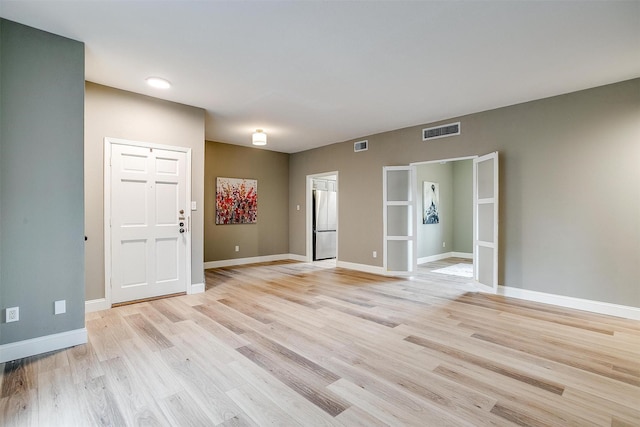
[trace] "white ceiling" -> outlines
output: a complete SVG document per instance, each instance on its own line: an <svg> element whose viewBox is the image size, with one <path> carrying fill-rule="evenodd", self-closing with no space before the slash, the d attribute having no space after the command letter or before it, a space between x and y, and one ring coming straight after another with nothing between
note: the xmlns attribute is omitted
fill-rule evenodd
<svg viewBox="0 0 640 427"><path fill-rule="evenodd" d="M249 146L251 132L262 127L269 136L267 149L290 153L381 132L634 78L640 76L640 1L375 1L83 1L0 1L0 13L2 17L86 43L86 80L206 109L206 139ZM168 91L149 89L143 81L148 76L163 76L174 84Z"/></svg>

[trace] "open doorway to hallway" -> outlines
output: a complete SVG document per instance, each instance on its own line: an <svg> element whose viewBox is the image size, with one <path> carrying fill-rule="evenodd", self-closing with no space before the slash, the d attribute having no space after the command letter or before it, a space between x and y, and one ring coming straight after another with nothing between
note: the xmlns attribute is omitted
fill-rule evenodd
<svg viewBox="0 0 640 427"><path fill-rule="evenodd" d="M307 176L307 261L328 264L335 266L338 253L338 172L334 171Z"/></svg>

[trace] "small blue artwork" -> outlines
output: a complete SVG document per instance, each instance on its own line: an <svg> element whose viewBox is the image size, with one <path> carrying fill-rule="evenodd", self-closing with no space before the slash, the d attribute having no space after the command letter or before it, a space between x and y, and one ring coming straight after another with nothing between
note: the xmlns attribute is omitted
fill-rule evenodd
<svg viewBox="0 0 640 427"><path fill-rule="evenodd" d="M423 181L423 224L439 224L439 184L431 182Z"/></svg>

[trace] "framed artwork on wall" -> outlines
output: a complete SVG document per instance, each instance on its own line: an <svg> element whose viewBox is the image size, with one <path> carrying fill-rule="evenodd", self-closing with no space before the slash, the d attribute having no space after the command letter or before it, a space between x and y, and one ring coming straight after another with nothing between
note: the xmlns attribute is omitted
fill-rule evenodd
<svg viewBox="0 0 640 427"><path fill-rule="evenodd" d="M217 177L216 188L216 225L229 224L248 224L257 223L257 180L253 179L242 179L221 177Z"/></svg>
<svg viewBox="0 0 640 427"><path fill-rule="evenodd" d="M439 184L433 182L423 181L423 224L439 224Z"/></svg>

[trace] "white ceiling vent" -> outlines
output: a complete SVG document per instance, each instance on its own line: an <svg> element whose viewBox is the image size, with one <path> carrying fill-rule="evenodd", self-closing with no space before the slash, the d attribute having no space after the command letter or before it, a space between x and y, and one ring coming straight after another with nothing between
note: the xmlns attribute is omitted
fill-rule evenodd
<svg viewBox="0 0 640 427"><path fill-rule="evenodd" d="M451 136L455 135L459 135L461 133L460 128L460 122L457 122L430 128L426 128L422 130L423 137L423 141L429 140Z"/></svg>
<svg viewBox="0 0 640 427"><path fill-rule="evenodd" d="M354 145L354 152L357 152L364 151L368 150L368 140L362 140L364 141L355 142Z"/></svg>

